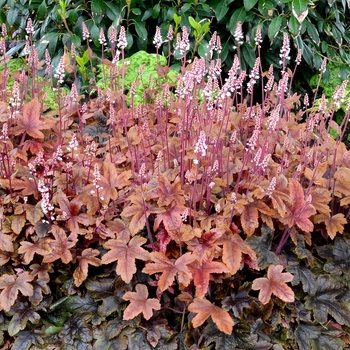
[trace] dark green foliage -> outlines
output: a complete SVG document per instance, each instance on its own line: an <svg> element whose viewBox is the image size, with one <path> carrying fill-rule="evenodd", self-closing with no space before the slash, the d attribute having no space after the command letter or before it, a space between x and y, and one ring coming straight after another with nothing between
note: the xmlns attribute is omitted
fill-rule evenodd
<svg viewBox="0 0 350 350"><path fill-rule="evenodd" d="M86 43L82 41L82 22L85 22L90 32L92 40L91 45L94 51L100 47L99 36L101 27L106 34L111 25L118 29L122 25L127 28L128 56L140 50L155 52L153 41L156 25L161 28L162 36L165 41L170 23L174 28L175 37L181 26L186 26L191 31L190 35L192 55L205 53L210 36L204 26L209 25L211 34L216 30L222 41L221 60L227 68L231 67L236 44L234 37L238 21L242 23L244 32L249 33L241 47L243 68L254 65L256 45L254 39L257 27L261 25L263 41L261 47L264 70L270 65L280 66L279 56L283 38L282 31L288 32L292 42L291 58L295 60L297 49L303 50L302 74L297 77L296 84L308 82L314 72L320 68L323 57L328 57L331 61L344 63L345 68L350 62L349 43L350 39L348 6L346 2L324 0L311 3L306 0L291 1L255 0L233 1L234 0L174 1L166 0L146 2L133 0L125 1L118 0L114 2L110 1L95 0L88 2L69 0L55 2L51 0L39 1L26 1L2 0L0 16L11 32L19 33L19 37L24 38L27 20L30 16L34 22L35 31L34 36L41 57L47 46L52 56L63 55L63 45L70 47L73 42L80 53L86 51ZM165 43L162 49L167 56L168 47ZM197 29L202 28L202 32Z"/></svg>
<svg viewBox="0 0 350 350"><path fill-rule="evenodd" d="M264 225L261 230L261 236L252 236L247 239L247 244L257 253L258 257L258 264L261 269L264 269L273 264L278 265L279 261L277 255L271 251L271 247L274 233L271 229Z"/></svg>

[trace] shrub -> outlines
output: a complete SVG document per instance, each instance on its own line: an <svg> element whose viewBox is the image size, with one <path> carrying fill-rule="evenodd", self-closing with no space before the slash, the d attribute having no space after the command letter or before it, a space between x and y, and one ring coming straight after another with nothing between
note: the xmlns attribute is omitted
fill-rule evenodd
<svg viewBox="0 0 350 350"><path fill-rule="evenodd" d="M58 110L46 113L45 96L34 78L39 63L33 46L29 52L27 73L33 75L29 89L25 74L20 75L9 95L4 89L1 102L0 171L0 266L0 297L2 342L13 342L12 349L60 346L64 349L105 349L135 346L162 349L217 347L248 349L289 347L294 349L345 348L349 341L347 326L350 322L348 270L350 153L341 141L349 115L339 127L332 119L334 107L343 98L345 83L338 89L329 106L323 96L319 106L313 105L314 98L293 94L290 87L301 52L291 71L287 66L290 47L286 32L281 52L282 68L279 72L261 70L259 51L252 72L243 71L237 54L226 81L220 86L219 41L215 35L209 44L210 54L188 64L186 57L187 40L185 31L178 42L182 71L172 92L168 82L160 83L160 88L144 90L144 104L133 105L134 91L125 92L114 88L120 78L122 88L128 67L124 61L123 35L119 39L122 65L108 63L110 85L85 102L74 82L69 95L60 87L64 82L64 62L62 58L56 72L50 72L50 59L46 57L46 77L54 76ZM330 127L338 131L335 139L329 136ZM261 98L261 104L253 103L255 94ZM7 74L1 74L2 83L6 86ZM259 79L263 88L256 88Z"/></svg>
<svg viewBox="0 0 350 350"><path fill-rule="evenodd" d="M320 68L323 57L327 57L335 64L341 63L348 66L350 62L349 43L350 43L348 6L345 1L324 0L313 3L307 0L292 1L256 0L232 1L233 0L175 1L163 0L156 3L132 0L112 2L108 1L94 0L90 2L63 0L57 2L49 1L24 1L2 0L2 20L11 30L24 36L26 23L29 17L35 18L34 25L34 33L40 58L44 55L44 50L48 48L55 64L59 63L57 56L63 55L63 46L70 48L74 42L80 56L88 48L82 40L82 22L85 22L91 35L91 47L94 52L101 52L99 38L101 29L107 34L113 26L118 31L121 25L126 27L129 56L141 50L154 53L153 36L157 25L161 28L161 32L164 38L172 24L175 37L182 27L186 26L191 44L190 59L199 54L204 57L211 34L216 31L222 41L221 60L227 70L232 66L236 45L236 30L238 22L242 24L245 35L242 39L241 65L243 69L252 68L255 61L255 47L254 38L257 27L261 26L263 39L261 59L265 71L271 64L280 69L279 51L283 41L282 32L287 32L295 47L304 51L301 72L295 76L294 83L299 92L310 92L309 81L313 74ZM164 55L168 54L168 47L164 46Z"/></svg>

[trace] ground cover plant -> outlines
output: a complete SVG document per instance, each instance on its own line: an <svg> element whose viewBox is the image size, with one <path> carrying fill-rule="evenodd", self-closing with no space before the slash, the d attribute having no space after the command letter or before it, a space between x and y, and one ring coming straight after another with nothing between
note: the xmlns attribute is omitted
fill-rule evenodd
<svg viewBox="0 0 350 350"><path fill-rule="evenodd" d="M145 66L139 66L135 81L125 90L124 79L130 66L125 58L127 42L123 26L115 34L115 40L107 43L103 31L100 35L102 50L111 44L112 59L98 58L88 52L86 66L98 60L107 67L105 86L97 86L92 71L90 95L80 90L75 78L79 67L79 57L63 55L56 70L52 71L50 54L41 62L31 41L33 30L30 20L27 25L28 43L25 70L11 71L6 67L10 58L4 57L4 69L0 74L1 92L0 181L0 341L4 348L19 349L234 349L344 349L349 345L350 305L349 255L350 153L342 142L349 118L348 111L340 126L333 121L334 113L343 101L347 80L337 88L330 102L323 96L317 105L315 96L299 96L290 89L303 53L299 51L294 62L290 58L290 38L285 32L280 53L281 69L262 71L260 53L261 36L258 29L255 39L257 50L253 70L245 72L240 65L240 43L243 36L239 22L235 34L238 47L226 81L221 81L220 40L214 32L206 56L188 62L186 55L190 48L186 26L174 41L169 31L166 44L158 31L153 39L157 52L163 44L180 59L181 70L176 83L164 79L170 67L158 65L156 77L151 74L146 88L141 90ZM46 108L46 85L53 87L58 109ZM74 76L69 93L63 88L67 76ZM14 79L12 92L6 91L7 79ZM143 103L134 103L137 93L143 93ZM89 31L84 27L84 40L89 40ZM5 53L5 39L1 37L1 50ZM325 60L321 66L320 79L326 68Z"/></svg>

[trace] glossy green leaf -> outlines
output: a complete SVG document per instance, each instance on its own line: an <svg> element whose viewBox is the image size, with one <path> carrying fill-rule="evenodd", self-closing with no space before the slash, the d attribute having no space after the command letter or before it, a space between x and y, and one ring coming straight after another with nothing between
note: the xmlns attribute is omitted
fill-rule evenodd
<svg viewBox="0 0 350 350"><path fill-rule="evenodd" d="M44 0L39 6L37 10L38 15L38 19L41 20L43 20L44 19L46 14L47 14L48 8L46 4L46 1Z"/></svg>
<svg viewBox="0 0 350 350"><path fill-rule="evenodd" d="M230 46L232 46L232 44L230 44L227 40L226 42L222 44L222 49L220 55L220 59L221 57L222 62L225 62L228 55L230 51Z"/></svg>
<svg viewBox="0 0 350 350"><path fill-rule="evenodd" d="M316 321L322 324L327 322L328 318L328 314L332 316L336 321L338 323L342 325L350 324L350 310L343 304L337 300L338 296L343 292L344 286L329 275L319 275L317 279L317 289L315 295L307 295L305 298L305 308L313 311L314 317Z"/></svg>
<svg viewBox="0 0 350 350"><path fill-rule="evenodd" d="M176 25L180 25L181 21L181 16L178 16L175 12L174 17L174 21Z"/></svg>
<svg viewBox="0 0 350 350"><path fill-rule="evenodd" d="M96 15L96 14L99 15L103 14L106 10L106 5L105 1L101 0L92 0L91 3L91 9L92 13Z"/></svg>
<svg viewBox="0 0 350 350"><path fill-rule="evenodd" d="M143 14L142 19L141 17L141 21L145 21L152 16L153 9L147 9Z"/></svg>
<svg viewBox="0 0 350 350"><path fill-rule="evenodd" d="M105 1L106 9L106 14L110 20L114 21L114 20L120 16L120 12L118 8L114 3L106 2Z"/></svg>
<svg viewBox="0 0 350 350"><path fill-rule="evenodd" d="M240 8L235 11L231 17L229 23L227 24L227 28L230 32L233 36L234 35L237 25L238 22L244 23L246 18L246 11L244 8Z"/></svg>
<svg viewBox="0 0 350 350"><path fill-rule="evenodd" d="M229 9L229 6L228 6L226 1L219 1L214 4L216 5L213 5L214 13L215 11L215 16L218 22L219 22L224 18L227 13Z"/></svg>
<svg viewBox="0 0 350 350"><path fill-rule="evenodd" d="M193 28L199 33L201 25L195 21L195 19L191 16L189 16L188 19L191 26Z"/></svg>
<svg viewBox="0 0 350 350"><path fill-rule="evenodd" d="M11 350L29 350L31 347L33 345L39 348L43 348L44 342L42 335L40 330L24 330L19 332L11 348Z"/></svg>
<svg viewBox="0 0 350 350"><path fill-rule="evenodd" d="M314 25L308 18L306 21L307 32L310 37L316 45L319 45L320 41L319 34Z"/></svg>
<svg viewBox="0 0 350 350"><path fill-rule="evenodd" d="M202 334L204 339L204 345L208 346L213 343L215 343L215 349L226 350L237 349L252 349L254 346L252 340L250 336L250 327L244 322L240 322L235 324L232 334L228 335L224 333L219 331L217 327L210 318L207 325L204 329Z"/></svg>
<svg viewBox="0 0 350 350"><path fill-rule="evenodd" d="M293 8L293 11L299 16L305 11L307 10L309 1L307 0L294 0L292 4Z"/></svg>
<svg viewBox="0 0 350 350"><path fill-rule="evenodd" d="M257 263L261 269L265 269L270 265L279 265L279 260L275 253L271 251L272 240L274 236L274 231L267 227L268 226L263 225L261 230L262 232L261 236L257 236L253 235L246 239L246 243L257 253L258 257Z"/></svg>
<svg viewBox="0 0 350 350"><path fill-rule="evenodd" d="M17 8L15 7L11 7L8 12L7 15L7 23L12 27L15 23L17 19L18 17L19 19L19 13Z"/></svg>
<svg viewBox="0 0 350 350"><path fill-rule="evenodd" d="M341 275L343 273L347 274L350 273L350 267L349 263L350 259L350 248L346 241L342 238L336 237L333 244L317 247L317 251L319 255L323 258L328 259L324 265L324 270L329 273L337 275Z"/></svg>
<svg viewBox="0 0 350 350"><path fill-rule="evenodd" d="M256 4L259 1L257 0L245 0L243 1L244 5L246 11L250 11Z"/></svg>
<svg viewBox="0 0 350 350"><path fill-rule="evenodd" d="M145 27L145 22L137 21L135 21L135 29L138 35L142 40L146 40L148 35L148 33Z"/></svg>
<svg viewBox="0 0 350 350"><path fill-rule="evenodd" d="M222 302L222 309L226 311L232 310L235 317L241 319L243 314L243 310L244 308L249 306L252 300L253 299L249 296L250 286L247 282L240 287L238 291L234 291L231 295L225 298Z"/></svg>
<svg viewBox="0 0 350 350"><path fill-rule="evenodd" d="M132 7L131 12L137 16L141 15L142 11L141 13L141 9L137 8L133 8Z"/></svg>
<svg viewBox="0 0 350 350"><path fill-rule="evenodd" d="M282 17L283 16L276 16L271 22L269 26L268 33L268 34L270 41L274 41L273 40L277 34L281 31Z"/></svg>
<svg viewBox="0 0 350 350"><path fill-rule="evenodd" d="M315 294L316 292L317 287L315 275L313 274L307 266L303 265L301 265L299 261L298 262L294 262L290 263L286 269L286 270L294 275L294 278L291 283L294 286L298 285L301 283L303 289L305 293L311 294Z"/></svg>
<svg viewBox="0 0 350 350"><path fill-rule="evenodd" d="M203 57L207 57L206 56L209 51L209 46L207 41L206 40L202 40L198 48L198 52L199 56L205 58Z"/></svg>
<svg viewBox="0 0 350 350"><path fill-rule="evenodd" d="M301 28L299 21L294 17L296 16L292 15L289 20L288 27L289 29L291 34L295 37L299 34L300 30L300 26Z"/></svg>
<svg viewBox="0 0 350 350"><path fill-rule="evenodd" d="M340 350L344 349L345 344L340 338L340 331L328 331L327 328L322 325L318 325L318 326L306 323L300 323L297 328L295 332L296 339L299 349L300 350L314 350L323 349Z"/></svg>
<svg viewBox="0 0 350 350"><path fill-rule="evenodd" d="M158 18L159 14L160 14L160 10L161 8L160 3L158 3L153 7L152 12L152 17L153 19Z"/></svg>
<svg viewBox="0 0 350 350"><path fill-rule="evenodd" d="M244 43L242 46L242 55L244 60L251 69L254 65L256 60L256 55L255 51L248 43Z"/></svg>
<svg viewBox="0 0 350 350"><path fill-rule="evenodd" d="M182 7L181 8L181 13L185 13L189 11L190 9L191 11L192 5L193 4L188 3L184 3Z"/></svg>

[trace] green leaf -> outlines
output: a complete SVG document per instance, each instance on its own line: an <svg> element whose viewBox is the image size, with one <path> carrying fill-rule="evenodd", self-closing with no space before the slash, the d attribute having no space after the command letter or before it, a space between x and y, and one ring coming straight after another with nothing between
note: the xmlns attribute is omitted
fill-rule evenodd
<svg viewBox="0 0 350 350"><path fill-rule="evenodd" d="M274 233L270 228L263 224L261 231L261 236L257 236L253 235L247 238L246 243L257 253L258 257L257 263L261 269L266 269L270 265L278 265L280 262L278 258L275 253L271 251L272 239L273 241Z"/></svg>
<svg viewBox="0 0 350 350"><path fill-rule="evenodd" d="M315 326L315 325L303 323L300 323L295 332L295 336L299 349L300 350L320 350L318 349L327 350L340 350L344 349L345 344L340 338L340 331L329 331L322 325Z"/></svg>
<svg viewBox="0 0 350 350"><path fill-rule="evenodd" d="M319 35L318 31L317 31L315 26L311 23L309 19L308 20L307 18L306 23L307 32L310 37L316 45L319 45L320 41Z"/></svg>
<svg viewBox="0 0 350 350"><path fill-rule="evenodd" d="M64 342L69 344L73 342L74 339L78 339L86 343L91 342L93 338L92 335L92 331L88 324L92 316L86 313L82 314L76 315L70 318L63 327L60 332L60 336L64 338Z"/></svg>
<svg viewBox="0 0 350 350"><path fill-rule="evenodd" d="M207 41L203 39L200 44L198 48L198 52L199 56L205 58L207 53L209 52L209 46Z"/></svg>
<svg viewBox="0 0 350 350"><path fill-rule="evenodd" d="M350 311L347 307L337 300L337 297L342 293L344 289L344 285L339 282L334 280L330 275L319 275L317 279L317 292L313 295L307 295L305 298L305 308L313 311L315 320L320 323L326 323L328 319L327 315L330 314L338 323L342 325L346 324L350 324Z"/></svg>
<svg viewBox="0 0 350 350"><path fill-rule="evenodd" d="M190 24L197 32L198 34L200 31L201 25L197 22L195 20L192 16L189 16L188 19Z"/></svg>
<svg viewBox="0 0 350 350"><path fill-rule="evenodd" d="M227 1L219 1L214 4L213 7L217 21L219 22L224 18L227 13L229 9L229 6L227 5Z"/></svg>
<svg viewBox="0 0 350 350"><path fill-rule="evenodd" d="M305 293L311 294L315 294L317 289L316 278L314 274L309 270L307 266L303 265L298 261L299 262L290 262L287 267L286 270L294 275L294 278L291 283L294 287L300 283L302 284L302 287Z"/></svg>
<svg viewBox="0 0 350 350"><path fill-rule="evenodd" d="M145 27L145 22L137 21L135 21L135 29L138 35L142 40L146 40L148 35L148 33Z"/></svg>
<svg viewBox="0 0 350 350"><path fill-rule="evenodd" d="M235 348L242 349L253 349L254 345L250 336L250 327L244 322L239 322L235 324L232 334L229 335L219 331L217 327L210 318L207 325L204 329L202 334L204 338L204 345L208 346L213 343L215 343L215 348L222 350L230 350Z"/></svg>
<svg viewBox="0 0 350 350"><path fill-rule="evenodd" d="M13 312L15 313L10 322L8 328L8 332L10 336L13 336L26 327L28 321L29 321L33 324L37 323L40 319L40 315L36 312L30 307L29 308L27 303L22 303L18 305L20 306L16 306L11 309L12 314Z"/></svg>
<svg viewBox="0 0 350 350"><path fill-rule="evenodd" d="M289 20L288 26L289 28L290 33L295 37L298 35L299 35L301 25L300 24L296 17L293 15L292 15Z"/></svg>
<svg viewBox="0 0 350 350"><path fill-rule="evenodd" d="M6 17L9 25L11 28L15 23L16 21L19 16L18 9L15 7L11 7L8 12Z"/></svg>
<svg viewBox="0 0 350 350"><path fill-rule="evenodd" d="M243 312L243 308L248 307L249 307L250 303L252 299L249 295L248 293L250 290L250 283L246 283L241 286L237 292L233 292L230 296L225 298L222 302L222 308L224 311L228 311L232 309L233 313L236 318L238 318L242 319Z"/></svg>
<svg viewBox="0 0 350 350"><path fill-rule="evenodd" d="M242 55L244 60L248 65L248 66L252 68L254 66L256 59L256 55L255 51L248 43L244 43L242 46Z"/></svg>
<svg viewBox="0 0 350 350"><path fill-rule="evenodd" d="M145 21L152 16L153 10L154 9L147 9L144 13L141 19L141 21Z"/></svg>
<svg viewBox="0 0 350 350"><path fill-rule="evenodd" d="M302 40L300 36L299 35L296 39L297 47L302 50L304 59L307 63L308 65L312 67L313 65L313 58L314 54L306 43Z"/></svg>
<svg viewBox="0 0 350 350"><path fill-rule="evenodd" d="M244 1L244 6L246 11L250 11L256 4L259 1L257 0L244 0L243 3Z"/></svg>
<svg viewBox="0 0 350 350"><path fill-rule="evenodd" d="M308 263L312 266L314 262L314 258L310 250L305 248L305 240L303 235L301 234L296 234L297 243L295 248L294 251L298 258L301 259L307 259Z"/></svg>
<svg viewBox="0 0 350 350"><path fill-rule="evenodd" d="M11 350L28 350L30 349L32 345L36 346L39 348L43 348L44 341L41 336L41 331L37 330L33 330L29 331L28 330L24 330L19 332L11 348Z"/></svg>
<svg viewBox="0 0 350 350"><path fill-rule="evenodd" d="M158 18L160 11L161 7L159 2L158 4L155 5L152 10L152 18L154 19Z"/></svg>
<svg viewBox="0 0 350 350"><path fill-rule="evenodd" d="M90 29L91 38L95 41L98 41L100 33L99 27L94 23L93 23L89 29Z"/></svg>
<svg viewBox="0 0 350 350"><path fill-rule="evenodd" d="M279 31L281 31L282 16L276 16L271 22L269 26L268 33L269 38L271 42L272 42L275 37Z"/></svg>
<svg viewBox="0 0 350 350"><path fill-rule="evenodd" d="M47 14L48 9L46 3L46 1L44 0L39 6L37 10L38 18L39 20L43 20L44 19L46 14Z"/></svg>
<svg viewBox="0 0 350 350"><path fill-rule="evenodd" d="M299 16L305 11L309 8L308 7L309 0L294 0L293 3L293 9L298 16Z"/></svg>
<svg viewBox="0 0 350 350"><path fill-rule="evenodd" d="M238 22L244 23L246 18L246 11L243 7L236 10L231 17L229 22L226 27L230 32L233 36L234 35L237 25Z"/></svg>
<svg viewBox="0 0 350 350"><path fill-rule="evenodd" d="M184 3L184 4L181 8L181 12L184 13L190 10L191 10L192 6L192 4L188 3Z"/></svg>
<svg viewBox="0 0 350 350"><path fill-rule="evenodd" d="M178 16L175 12L174 17L175 18L173 18L176 25L179 26L181 22L181 16Z"/></svg>
<svg viewBox="0 0 350 350"><path fill-rule="evenodd" d="M137 8L133 8L132 7L131 12L137 16L141 15L142 11L141 13L141 9Z"/></svg>
<svg viewBox="0 0 350 350"><path fill-rule="evenodd" d="M232 44L228 41L226 41L226 42L222 44L222 50L220 54L221 61L224 62L225 62L228 55L230 51L230 46L232 46Z"/></svg>
<svg viewBox="0 0 350 350"><path fill-rule="evenodd" d="M146 350L153 350L151 346L149 344L146 337L146 332L139 329L136 330L136 331L128 335L128 350L137 350L141 349Z"/></svg>
<svg viewBox="0 0 350 350"><path fill-rule="evenodd" d="M106 5L105 1L101 0L92 0L91 5L91 10L94 16L95 14L100 15L104 13L105 13L106 9Z"/></svg>
<svg viewBox="0 0 350 350"><path fill-rule="evenodd" d="M317 247L317 251L320 256L327 259L327 261L324 265L324 270L327 272L335 275L348 274L350 273L350 263L349 265L350 257L350 246L348 241L340 237L336 237L333 244L329 245L325 245Z"/></svg>

